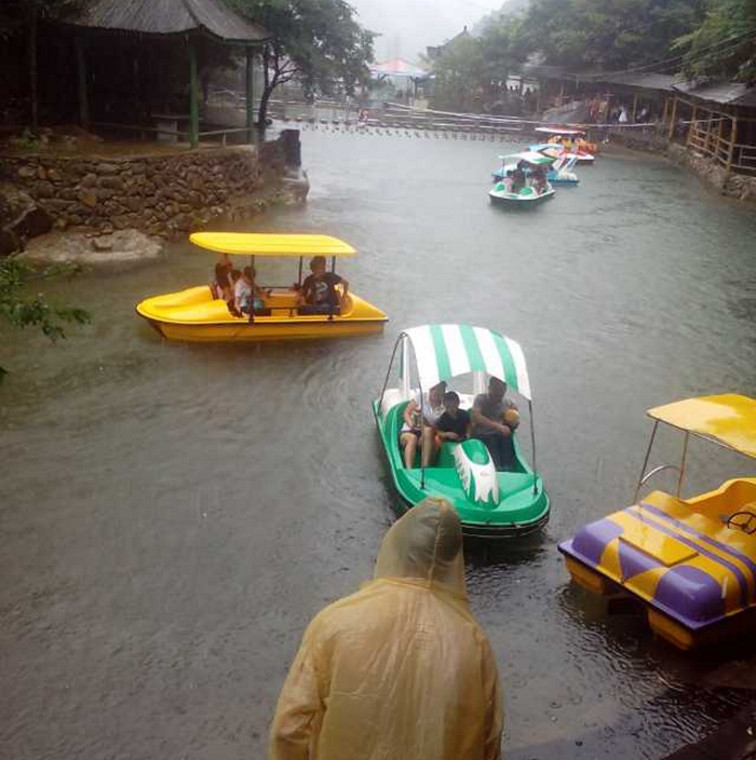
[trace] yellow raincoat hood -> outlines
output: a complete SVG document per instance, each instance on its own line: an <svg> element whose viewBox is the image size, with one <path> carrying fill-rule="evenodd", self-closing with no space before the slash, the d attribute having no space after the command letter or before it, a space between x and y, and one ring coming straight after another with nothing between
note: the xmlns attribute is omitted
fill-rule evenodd
<svg viewBox="0 0 756 760"><path fill-rule="evenodd" d="M280 696L270 736L269 760L495 760L500 757L501 705L495 660L486 637L470 612L466 594L459 518L445 501L428 499L414 507L391 527L383 541L372 580L357 593L324 608L309 625Z"/></svg>

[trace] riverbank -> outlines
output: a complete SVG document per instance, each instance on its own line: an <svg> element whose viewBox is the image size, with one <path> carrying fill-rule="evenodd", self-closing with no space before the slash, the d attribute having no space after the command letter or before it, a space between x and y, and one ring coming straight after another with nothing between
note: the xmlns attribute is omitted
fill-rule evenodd
<svg viewBox="0 0 756 760"><path fill-rule="evenodd" d="M56 241L67 239L66 249L72 254L79 240L85 243L81 255L118 250L118 234L131 231L162 240L178 239L220 217L235 219L250 218L275 205L302 202L310 186L299 171L299 136L297 130L285 130L277 139L250 146L208 147L193 152L180 146L132 143L97 143L80 152L37 145L33 151L11 146L0 152L0 255L24 250L31 239L54 230L58 236L29 245L38 259ZM54 251L46 258L60 258Z"/></svg>
<svg viewBox="0 0 756 760"><path fill-rule="evenodd" d="M723 195L756 207L756 177L742 174L729 173L716 161L697 155L684 145L669 140L651 128L647 130L613 130L609 136L610 142L635 151L659 155L684 168L697 176L711 189Z"/></svg>

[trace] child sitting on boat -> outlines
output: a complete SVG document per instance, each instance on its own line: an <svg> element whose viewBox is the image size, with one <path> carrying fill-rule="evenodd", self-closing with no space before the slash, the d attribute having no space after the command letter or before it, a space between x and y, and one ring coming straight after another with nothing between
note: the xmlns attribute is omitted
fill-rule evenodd
<svg viewBox="0 0 756 760"><path fill-rule="evenodd" d="M469 437L471 422L471 417L470 413L459 408L460 401L458 393L449 391L444 394L443 400L444 412L438 420L435 426L439 441L452 441L459 442Z"/></svg>
<svg viewBox="0 0 756 760"><path fill-rule="evenodd" d="M237 281L234 287L234 306L236 311L243 315L250 315L259 310L264 309L264 291L256 285L255 280L256 273L253 267L249 266L244 268L242 275Z"/></svg>
<svg viewBox="0 0 756 760"><path fill-rule="evenodd" d="M224 256L215 266L214 274L215 274L214 280L210 284L210 288L214 299L220 299L228 301L232 298L233 292L233 286L230 277L232 269L233 268L228 256Z"/></svg>

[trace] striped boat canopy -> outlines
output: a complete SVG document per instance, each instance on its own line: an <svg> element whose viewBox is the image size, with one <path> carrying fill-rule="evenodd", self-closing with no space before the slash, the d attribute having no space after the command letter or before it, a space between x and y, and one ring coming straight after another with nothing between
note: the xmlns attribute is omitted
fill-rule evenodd
<svg viewBox="0 0 756 760"><path fill-rule="evenodd" d="M401 333L410 340L414 351L420 382L427 389L439 383L467 373L482 372L506 382L510 387L528 400L532 399L529 378L523 352L519 343L497 332L485 328L454 324L420 326L405 330Z"/></svg>

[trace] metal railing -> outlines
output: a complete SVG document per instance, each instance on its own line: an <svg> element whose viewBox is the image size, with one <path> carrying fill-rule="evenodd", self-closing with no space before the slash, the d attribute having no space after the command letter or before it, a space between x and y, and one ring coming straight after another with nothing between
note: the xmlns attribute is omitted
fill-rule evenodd
<svg viewBox="0 0 756 760"><path fill-rule="evenodd" d="M187 141L189 141L189 129L183 129L164 127L150 127L142 125L134 125L111 122L91 122L91 126L97 128L129 131L139 133L161 135L166 135ZM198 131L198 138L220 136L220 142L223 147L227 144L227 136L237 134L246 133L249 131L246 126L244 127L233 127L210 130Z"/></svg>

